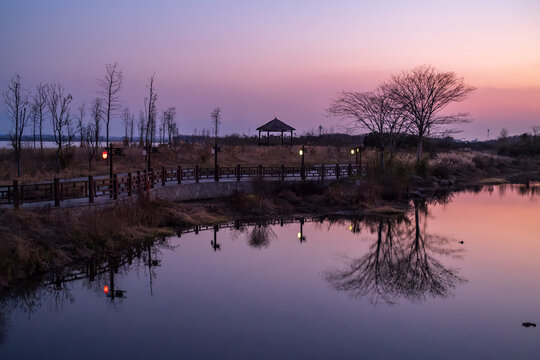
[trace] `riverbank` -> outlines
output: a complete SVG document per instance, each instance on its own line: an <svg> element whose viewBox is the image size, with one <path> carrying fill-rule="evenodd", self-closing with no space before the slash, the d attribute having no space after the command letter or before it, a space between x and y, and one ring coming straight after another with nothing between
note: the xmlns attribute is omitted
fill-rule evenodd
<svg viewBox="0 0 540 360"><path fill-rule="evenodd" d="M0 214L0 231L4 235L0 247L0 289L9 287L21 281L41 273L55 271L78 262L98 257L119 255L136 246L152 242L157 238L172 235L178 230L200 225L208 225L243 219L274 217L300 217L332 215L362 216L367 214L390 216L403 214L409 208L411 199L422 200L437 199L444 202L455 191L492 184L540 180L540 171L521 171L505 176L498 176L486 171L487 176L479 177L475 174L460 177L427 175L423 177L416 175L399 177L399 168L396 174L384 174L375 179L352 178L332 183L302 182L271 186L263 181L253 182L253 194L236 193L232 196L220 199L176 203L162 199L151 200L141 196L135 201L120 201L108 207L90 207L70 209L43 208L38 211L21 211L3 210Z"/></svg>

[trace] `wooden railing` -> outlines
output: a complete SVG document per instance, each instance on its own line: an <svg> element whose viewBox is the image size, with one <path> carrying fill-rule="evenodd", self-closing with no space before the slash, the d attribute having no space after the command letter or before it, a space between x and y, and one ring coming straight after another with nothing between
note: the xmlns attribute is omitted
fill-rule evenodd
<svg viewBox="0 0 540 360"><path fill-rule="evenodd" d="M267 167L261 165L244 167L239 165L232 167L205 168L197 166L189 168L178 167L174 169L163 168L132 172L125 174L113 174L112 179L108 176L89 176L88 178L68 179L55 178L52 182L46 182L27 184L21 184L15 179L11 185L0 185L0 204L13 204L16 209L22 203L45 202L53 202L55 206L60 206L60 201L85 198L91 203L98 197L107 197L114 199L147 191L156 186L164 186L189 182L194 183L214 181L240 181L259 178L282 181L291 180L327 180L353 176L363 175L362 167L350 164L310 165L294 167L284 165Z"/></svg>

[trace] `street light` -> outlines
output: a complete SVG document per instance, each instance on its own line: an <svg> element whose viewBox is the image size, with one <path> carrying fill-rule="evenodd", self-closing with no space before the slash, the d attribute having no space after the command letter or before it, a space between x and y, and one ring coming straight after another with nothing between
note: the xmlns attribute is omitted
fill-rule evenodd
<svg viewBox="0 0 540 360"><path fill-rule="evenodd" d="M301 156L301 179L304 180L305 180L305 147L303 144L302 147L299 151L299 155Z"/></svg>
<svg viewBox="0 0 540 360"><path fill-rule="evenodd" d="M106 160L108 157L108 153L107 151L103 151L102 154L102 159Z"/></svg>
<svg viewBox="0 0 540 360"><path fill-rule="evenodd" d="M306 238L303 232L304 218L300 219L300 232L298 232L298 239L300 240L300 244L301 243L306 241Z"/></svg>
<svg viewBox="0 0 540 360"><path fill-rule="evenodd" d="M356 157L356 164L357 166L361 166L362 160L361 158L363 149L363 145L360 145L350 150L351 155L355 155Z"/></svg>

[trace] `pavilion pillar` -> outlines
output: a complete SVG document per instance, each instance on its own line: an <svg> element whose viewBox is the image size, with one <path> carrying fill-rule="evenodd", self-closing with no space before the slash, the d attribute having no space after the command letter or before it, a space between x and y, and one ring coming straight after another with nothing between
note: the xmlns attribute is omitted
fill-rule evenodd
<svg viewBox="0 0 540 360"><path fill-rule="evenodd" d="M269 142L270 138L269 137L270 131L267 131L267 144L269 147L270 144L270 140Z"/></svg>
<svg viewBox="0 0 540 360"><path fill-rule="evenodd" d="M284 136L283 138L284 134L283 136L283 131L281 131L281 146L285 145L284 144Z"/></svg>
<svg viewBox="0 0 540 360"><path fill-rule="evenodd" d="M261 146L261 130L259 130L259 136L258 145Z"/></svg>
<svg viewBox="0 0 540 360"><path fill-rule="evenodd" d="M290 143L291 147L293 143L293 132L291 129Z"/></svg>

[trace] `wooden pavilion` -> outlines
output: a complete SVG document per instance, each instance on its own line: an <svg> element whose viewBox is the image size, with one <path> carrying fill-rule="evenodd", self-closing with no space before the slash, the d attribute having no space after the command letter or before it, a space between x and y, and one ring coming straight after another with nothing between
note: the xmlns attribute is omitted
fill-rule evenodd
<svg viewBox="0 0 540 360"><path fill-rule="evenodd" d="M259 131L259 146L264 145L270 145L270 132L276 132L281 134L281 145L284 146L284 133L290 132L290 144L292 145L293 134L294 128L286 124L275 117L274 119L256 129ZM267 132L267 139L266 144L261 143L261 132Z"/></svg>

